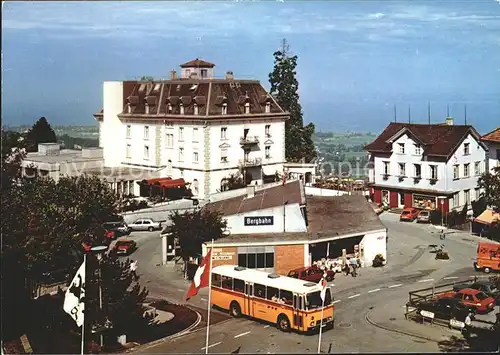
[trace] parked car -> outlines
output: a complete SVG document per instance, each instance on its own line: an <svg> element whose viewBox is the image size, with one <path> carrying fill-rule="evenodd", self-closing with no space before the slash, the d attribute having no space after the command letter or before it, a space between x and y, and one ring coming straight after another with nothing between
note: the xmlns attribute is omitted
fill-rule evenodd
<svg viewBox="0 0 500 355"><path fill-rule="evenodd" d="M318 283L322 278L325 271L315 266L305 267L299 268L292 270L288 273L288 277L296 278L302 280ZM329 281L334 280L335 272L330 270L326 271L326 275L327 273L326 280Z"/></svg>
<svg viewBox="0 0 500 355"><path fill-rule="evenodd" d="M137 249L137 244L135 241L128 239L121 239L116 242L113 248L112 252L117 255L129 255Z"/></svg>
<svg viewBox="0 0 500 355"><path fill-rule="evenodd" d="M445 292L438 296L438 298L448 297L452 297L461 300L463 304L469 307L473 307L476 311L476 313L488 313L494 309L495 303L495 299L487 295L481 291L469 288L464 288L457 292L453 291Z"/></svg>
<svg viewBox="0 0 500 355"><path fill-rule="evenodd" d="M414 221L417 217L419 212L420 211L414 208L404 208L400 216L400 221Z"/></svg>
<svg viewBox="0 0 500 355"><path fill-rule="evenodd" d="M127 225L123 222L107 222L102 225L107 231L114 232L114 238L117 238L126 235L130 234L130 230L129 230Z"/></svg>
<svg viewBox="0 0 500 355"><path fill-rule="evenodd" d="M455 319L464 322L466 317L470 313L475 313L475 308L465 305L460 299L451 297L444 297L442 298L434 299L429 301L420 303L417 308L417 314L421 315L420 311L425 311L434 313L434 317L439 319L446 320Z"/></svg>
<svg viewBox="0 0 500 355"><path fill-rule="evenodd" d="M417 219L417 223L430 223L430 211L426 210L421 210L418 214Z"/></svg>
<svg viewBox="0 0 500 355"><path fill-rule="evenodd" d="M142 218L144 219L139 219L127 225L129 231L148 231L152 232L156 230L161 230L162 228L162 222L164 221L155 221L152 219L146 218Z"/></svg>
<svg viewBox="0 0 500 355"><path fill-rule="evenodd" d="M497 287L495 283L488 280L479 280L471 284L458 284L453 286L453 291L457 292L463 289L468 288L478 290L484 292L488 296L494 297L496 303L500 303L500 292Z"/></svg>

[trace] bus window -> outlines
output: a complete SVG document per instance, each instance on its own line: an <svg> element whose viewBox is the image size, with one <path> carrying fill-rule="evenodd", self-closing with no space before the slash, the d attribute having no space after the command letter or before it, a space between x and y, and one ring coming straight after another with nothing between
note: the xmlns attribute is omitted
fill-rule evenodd
<svg viewBox="0 0 500 355"><path fill-rule="evenodd" d="M237 278L233 279L233 290L239 292L243 293L244 291L245 282L243 280L237 279L236 279Z"/></svg>
<svg viewBox="0 0 500 355"><path fill-rule="evenodd" d="M320 295L320 291L318 291L307 294L306 299L306 306L308 310L314 309L321 308L321 307L323 303ZM324 305L326 306L331 304L332 303L330 290L327 287L326 292Z"/></svg>
<svg viewBox="0 0 500 355"><path fill-rule="evenodd" d="M254 296L256 297L265 299L266 291L266 286L259 284L254 284Z"/></svg>
<svg viewBox="0 0 500 355"><path fill-rule="evenodd" d="M233 281L231 277L223 276L222 277L222 288L225 289L232 290L233 288L232 281Z"/></svg>
<svg viewBox="0 0 500 355"><path fill-rule="evenodd" d="M221 279L222 281L221 275L214 273L212 273L212 287L221 287Z"/></svg>
<svg viewBox="0 0 500 355"><path fill-rule="evenodd" d="M279 298L279 290L275 288L267 286L267 298L268 300L272 300L274 302L278 302Z"/></svg>
<svg viewBox="0 0 500 355"><path fill-rule="evenodd" d="M293 305L293 296L292 292L284 290L280 290L280 303L282 303L288 305Z"/></svg>

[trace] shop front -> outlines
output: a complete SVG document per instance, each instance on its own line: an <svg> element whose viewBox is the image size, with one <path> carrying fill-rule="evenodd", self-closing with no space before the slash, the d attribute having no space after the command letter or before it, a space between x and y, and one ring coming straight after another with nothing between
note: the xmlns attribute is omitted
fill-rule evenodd
<svg viewBox="0 0 500 355"><path fill-rule="evenodd" d="M423 191L419 192L397 189L388 189L375 187L371 187L370 193L372 200L377 203L385 205L391 208L414 208L422 210L441 210L448 214L449 210L449 200L450 196L447 194L439 194L439 192L432 193Z"/></svg>

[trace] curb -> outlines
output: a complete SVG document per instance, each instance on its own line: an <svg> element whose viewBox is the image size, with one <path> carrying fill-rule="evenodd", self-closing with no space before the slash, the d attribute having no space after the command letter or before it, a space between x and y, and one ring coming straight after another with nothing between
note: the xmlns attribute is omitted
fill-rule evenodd
<svg viewBox="0 0 500 355"><path fill-rule="evenodd" d="M185 329L179 332L166 337L155 340L154 341L139 345L135 347L128 349L127 349L126 353L128 353L140 350L145 350L151 347L162 343L175 338L185 335L189 333L200 324L202 317L200 313L196 311L192 310L197 313L197 320L191 325Z"/></svg>
<svg viewBox="0 0 500 355"><path fill-rule="evenodd" d="M441 342L443 340L438 340L428 337L416 334L402 330L395 328L388 327L377 323L370 319L369 314L372 311L368 311L365 315L365 320L372 325L376 327L384 330L393 332L409 336L420 339L437 343Z"/></svg>

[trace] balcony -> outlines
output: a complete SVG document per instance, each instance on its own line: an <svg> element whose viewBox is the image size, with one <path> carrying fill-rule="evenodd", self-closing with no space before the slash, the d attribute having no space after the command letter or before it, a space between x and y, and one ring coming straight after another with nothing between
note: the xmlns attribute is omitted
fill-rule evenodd
<svg viewBox="0 0 500 355"><path fill-rule="evenodd" d="M240 137L240 145L247 146L251 145L255 145L259 144L259 137L257 136L242 136L244 137Z"/></svg>
<svg viewBox="0 0 500 355"><path fill-rule="evenodd" d="M245 159L240 159L238 163L240 167L254 167L262 165L262 159L260 158L254 158L252 159L249 158Z"/></svg>

